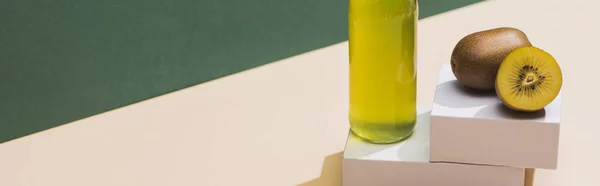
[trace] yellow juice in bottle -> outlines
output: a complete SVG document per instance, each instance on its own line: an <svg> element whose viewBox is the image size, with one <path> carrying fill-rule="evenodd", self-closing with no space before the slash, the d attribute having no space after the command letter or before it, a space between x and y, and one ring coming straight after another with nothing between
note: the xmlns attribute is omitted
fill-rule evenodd
<svg viewBox="0 0 600 186"><path fill-rule="evenodd" d="M350 69L350 105L349 116L352 132L357 136L373 143L391 143L400 141L412 135L416 119L416 38L418 14L417 0L349 0L349 35Z"/></svg>

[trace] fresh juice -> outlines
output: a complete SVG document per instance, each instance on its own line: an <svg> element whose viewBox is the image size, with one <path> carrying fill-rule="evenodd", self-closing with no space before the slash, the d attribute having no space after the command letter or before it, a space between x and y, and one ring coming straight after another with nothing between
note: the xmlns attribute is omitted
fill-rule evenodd
<svg viewBox="0 0 600 186"><path fill-rule="evenodd" d="M391 143L400 141L412 135L416 119L416 38L418 14L417 0L349 0L349 30L350 74L350 103L349 116L352 133L372 143Z"/></svg>

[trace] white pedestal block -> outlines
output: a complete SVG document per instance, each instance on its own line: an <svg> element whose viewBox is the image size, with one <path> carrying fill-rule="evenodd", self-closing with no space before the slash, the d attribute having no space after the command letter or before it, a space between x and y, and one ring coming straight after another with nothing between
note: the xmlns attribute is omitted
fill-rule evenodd
<svg viewBox="0 0 600 186"><path fill-rule="evenodd" d="M343 171L343 186L438 186L442 185L447 186L523 186L525 183L525 169L521 168L498 166L474 165L451 163L429 163L429 151L430 127L429 125L430 109L419 109L419 114L416 127L415 132L410 138L400 143L385 145L379 145L367 143L351 134L348 138L342 162Z"/></svg>
<svg viewBox="0 0 600 186"><path fill-rule="evenodd" d="M484 93L464 89L455 78L449 65L443 65L440 71L439 80L436 90L431 116L431 144L430 161L437 162L454 162L506 166L528 168L557 169L561 105L561 94L542 111L531 113L520 112L514 111L504 106L494 92Z"/></svg>

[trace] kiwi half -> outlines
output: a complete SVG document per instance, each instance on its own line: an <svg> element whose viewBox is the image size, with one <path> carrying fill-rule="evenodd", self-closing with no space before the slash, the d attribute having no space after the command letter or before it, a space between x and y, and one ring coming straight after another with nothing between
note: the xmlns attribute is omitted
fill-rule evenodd
<svg viewBox="0 0 600 186"><path fill-rule="evenodd" d="M503 104L512 109L522 111L536 111L542 109L554 100L559 93L562 86L562 72L560 67L556 60L548 53L534 46L525 46L514 50L504 59L499 68L496 79L496 91Z"/></svg>

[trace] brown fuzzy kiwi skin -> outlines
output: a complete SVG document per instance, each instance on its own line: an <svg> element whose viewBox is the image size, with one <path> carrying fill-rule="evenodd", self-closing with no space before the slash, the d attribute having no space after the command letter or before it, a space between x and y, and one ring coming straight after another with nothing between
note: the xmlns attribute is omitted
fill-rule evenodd
<svg viewBox="0 0 600 186"><path fill-rule="evenodd" d="M497 73L501 63L508 54L515 49L520 47L532 45L525 33L518 29L509 27L501 27L488 30L484 30L467 35L458 42L453 51L451 57L451 65L453 73L459 82L465 86L477 90L490 90L495 89L495 82Z"/></svg>

